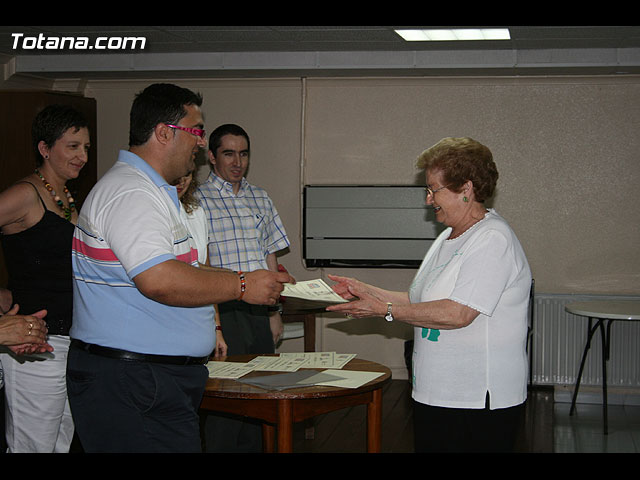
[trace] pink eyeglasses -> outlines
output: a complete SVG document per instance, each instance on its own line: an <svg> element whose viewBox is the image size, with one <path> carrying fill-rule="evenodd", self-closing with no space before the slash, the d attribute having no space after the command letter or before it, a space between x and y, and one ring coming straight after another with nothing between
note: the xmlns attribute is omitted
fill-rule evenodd
<svg viewBox="0 0 640 480"><path fill-rule="evenodd" d="M198 137L203 138L205 137L206 133L204 129L193 128L180 126L178 125L166 124L168 127L177 129L185 131L189 133Z"/></svg>

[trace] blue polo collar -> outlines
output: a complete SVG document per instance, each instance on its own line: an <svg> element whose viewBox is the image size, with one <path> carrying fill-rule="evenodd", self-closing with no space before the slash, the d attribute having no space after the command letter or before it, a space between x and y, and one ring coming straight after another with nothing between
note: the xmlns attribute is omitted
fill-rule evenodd
<svg viewBox="0 0 640 480"><path fill-rule="evenodd" d="M143 159L139 156L127 150L120 150L118 160L123 162L137 169L146 175L158 188L163 189L168 193L178 210L181 209L176 187L168 184L168 182Z"/></svg>

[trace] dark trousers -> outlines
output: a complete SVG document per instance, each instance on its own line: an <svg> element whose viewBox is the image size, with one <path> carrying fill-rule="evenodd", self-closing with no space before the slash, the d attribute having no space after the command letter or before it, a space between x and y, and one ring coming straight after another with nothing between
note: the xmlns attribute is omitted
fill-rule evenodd
<svg viewBox="0 0 640 480"><path fill-rule="evenodd" d="M234 301L218 305L222 330L225 341L228 346L228 355L257 354L267 354L276 352L271 332L267 307L250 305L243 302ZM203 413L205 451L214 453L256 453L262 451L262 423L257 420L245 417L215 413Z"/></svg>
<svg viewBox="0 0 640 480"><path fill-rule="evenodd" d="M164 452L202 452L200 435L198 410L208 375L205 365L178 366L107 358L71 348L69 352L67 368L67 383L69 399L77 433L85 452L131 452Z"/></svg>
<svg viewBox="0 0 640 480"><path fill-rule="evenodd" d="M218 305L222 330L226 342L228 346L228 355L259 354L265 354L274 353L275 348L270 327L268 307L264 306L251 305L243 302L233 301Z"/></svg>
<svg viewBox="0 0 640 480"><path fill-rule="evenodd" d="M414 401L414 440L416 453L506 453L514 451L517 436L524 414L524 404L503 409L489 410L488 406L483 409L465 409L436 407L423 404Z"/></svg>

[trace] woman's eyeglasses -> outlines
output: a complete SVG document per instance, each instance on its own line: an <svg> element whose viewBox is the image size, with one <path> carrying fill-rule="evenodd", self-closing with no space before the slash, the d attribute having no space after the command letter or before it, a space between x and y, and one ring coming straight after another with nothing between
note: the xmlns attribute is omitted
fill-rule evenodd
<svg viewBox="0 0 640 480"><path fill-rule="evenodd" d="M430 194L432 196L436 193L448 187L449 186L443 186L434 190L429 186L427 185L425 189L426 194L427 198Z"/></svg>

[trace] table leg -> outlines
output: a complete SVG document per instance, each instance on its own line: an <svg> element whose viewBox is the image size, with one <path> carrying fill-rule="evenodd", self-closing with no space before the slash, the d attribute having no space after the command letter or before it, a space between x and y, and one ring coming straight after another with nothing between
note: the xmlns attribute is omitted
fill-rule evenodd
<svg viewBox="0 0 640 480"><path fill-rule="evenodd" d="M304 352L315 352L315 326L316 324L315 313L304 314ZM305 439L310 440L315 439L315 429L312 417L306 421L305 434Z"/></svg>
<svg viewBox="0 0 640 480"><path fill-rule="evenodd" d="M587 354L590 348L592 338L596 331L600 330L602 350L602 380L603 402L603 413L604 435L608 434L608 404L607 381L607 364L609 357L610 343L610 336L611 324L613 320L609 320L605 330L604 319L597 319L596 324L593 326L593 319L589 317L588 330L588 336L579 371L573 395L570 411L570 415L574 414L578 391L580 386L581 378L586 360Z"/></svg>
<svg viewBox="0 0 640 480"><path fill-rule="evenodd" d="M278 453L292 453L293 437L293 404L292 400L286 399L279 399L277 405L278 405L277 426L277 433Z"/></svg>
<svg viewBox="0 0 640 480"><path fill-rule="evenodd" d="M608 433L608 404L607 381L607 366L609 355L610 328L612 320L609 320L607 325L606 334L604 324L600 321L600 331L602 339L602 359L603 405L603 411L604 433L606 436Z"/></svg>
<svg viewBox="0 0 640 480"><path fill-rule="evenodd" d="M594 333L598 329L596 324L596 328L592 328L592 320L593 319L589 318L588 325L588 331L587 340L580 365L575 387L574 389L572 401L569 414L571 416L575 411L576 401L581 381L582 375L588 352L590 348L592 338Z"/></svg>
<svg viewBox="0 0 640 480"><path fill-rule="evenodd" d="M304 316L304 352L315 352L315 327L316 323L315 318L315 314L311 313Z"/></svg>
<svg viewBox="0 0 640 480"><path fill-rule="evenodd" d="M382 413L382 389L380 388L372 391L373 397L372 402L368 403L367 408L367 451L370 453L377 453L381 452L381 435Z"/></svg>
<svg viewBox="0 0 640 480"><path fill-rule="evenodd" d="M275 450L275 441L274 443L275 435L275 428L273 425L266 423L262 423L263 445L263 453L273 453Z"/></svg>

